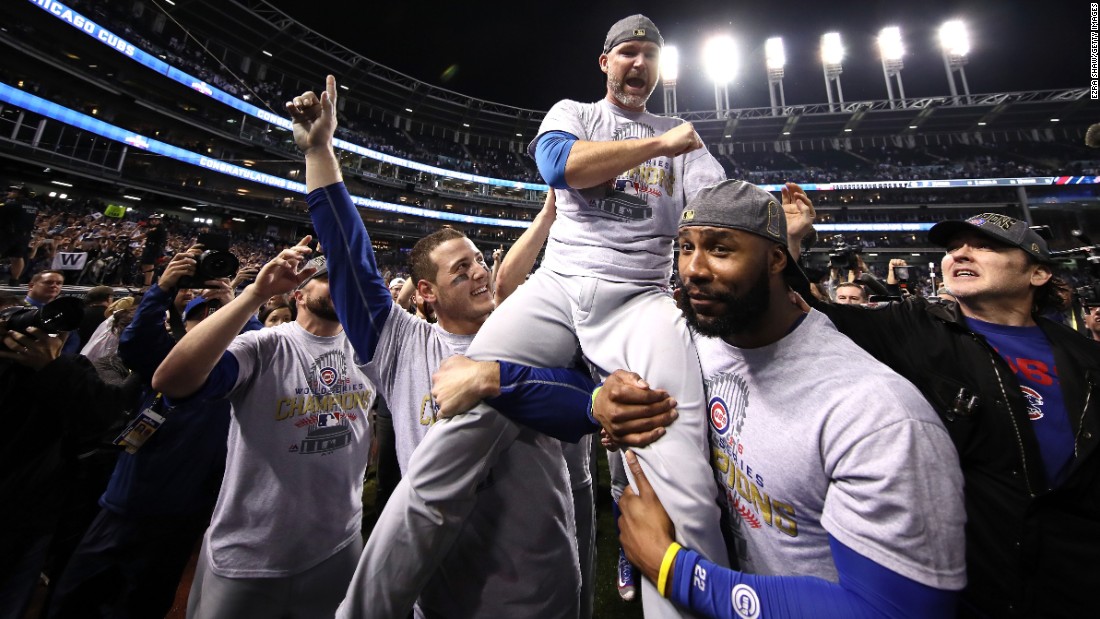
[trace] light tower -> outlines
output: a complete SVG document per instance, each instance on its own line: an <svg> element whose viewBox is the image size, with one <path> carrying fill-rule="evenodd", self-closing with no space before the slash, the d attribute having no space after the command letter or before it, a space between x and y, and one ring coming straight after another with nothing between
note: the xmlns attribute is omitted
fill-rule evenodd
<svg viewBox="0 0 1100 619"><path fill-rule="evenodd" d="M893 89L892 78L896 79L898 90L898 99L903 102L905 98L905 94L900 72L903 67L904 48L899 27L886 27L881 30L878 40L886 86L891 108L896 107Z"/></svg>
<svg viewBox="0 0 1100 619"><path fill-rule="evenodd" d="M823 35L821 39L821 50L824 74L830 111L834 111L834 96L832 87L835 82L836 89L836 99L840 104L844 102L840 78L842 71L842 63L844 55L844 51L839 33L831 32Z"/></svg>
<svg viewBox="0 0 1100 619"><path fill-rule="evenodd" d="M785 58L785 52L782 39L778 37L768 38L765 45L766 64L769 86L769 92L773 116L779 116L779 107L785 107L785 98L782 80L784 76Z"/></svg>
<svg viewBox="0 0 1100 619"><path fill-rule="evenodd" d="M662 50L660 64L660 72L663 84L664 110L666 114L675 115L678 111L676 89L678 74L679 55L678 50L675 46L665 46Z"/></svg>
<svg viewBox="0 0 1100 619"><path fill-rule="evenodd" d="M945 23L940 27L939 35L945 68L952 97L958 102L958 94L953 73L958 73L964 92L966 103L970 104L970 93L965 73L964 67L967 63L967 56L970 50L969 36L965 24L957 19Z"/></svg>
<svg viewBox="0 0 1100 619"><path fill-rule="evenodd" d="M716 106L719 117L728 112L730 108L728 85L735 75L737 70L737 52L733 39L727 35L719 35L708 40L704 47L704 64L706 73L714 83Z"/></svg>

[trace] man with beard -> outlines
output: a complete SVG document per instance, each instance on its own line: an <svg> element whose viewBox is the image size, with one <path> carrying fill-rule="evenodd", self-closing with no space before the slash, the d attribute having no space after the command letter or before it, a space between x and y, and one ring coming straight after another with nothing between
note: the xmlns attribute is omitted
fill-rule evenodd
<svg viewBox="0 0 1100 619"><path fill-rule="evenodd" d="M688 345L687 327L667 290L672 268L671 243L684 202L702 188L726 178L720 164L709 154L690 123L647 113L645 104L658 82L662 37L652 21L639 14L615 22L605 38L598 64L607 77L604 98L592 104L563 100L549 110L529 151L557 199L557 219L551 229L542 266L511 298L490 316L467 351L470 358L481 361L501 360L541 367L570 367L579 351L601 375L623 366L648 376L655 386L677 394L682 422L668 427L664 439L637 452L657 491L679 524L678 539L722 565L728 560L721 533L712 523L720 518L717 490L709 479L703 423L705 401L696 352ZM492 455L510 444L508 425L487 405L479 405L453 422L480 428L470 439L471 453ZM658 595L651 585L643 583L642 595L647 617L682 616L682 612ZM437 382L433 391L444 415L451 400ZM455 469L475 465L458 462Z"/></svg>
<svg viewBox="0 0 1100 619"><path fill-rule="evenodd" d="M368 415L375 396L373 386L355 359L354 351L340 324L329 295L327 270L321 258L298 270L311 252L307 237L266 264L246 290L189 331L161 363L151 385L170 399L202 400L228 398L232 406L224 481L201 551L188 605L188 618L285 617L331 617L344 596L362 548L361 529L363 477L370 450ZM295 322L237 335L262 305L274 295L291 292L298 309Z"/></svg>
<svg viewBox="0 0 1100 619"><path fill-rule="evenodd" d="M681 305L694 331L709 400L709 433L714 477L724 491L739 570L720 567L674 541L675 528L633 455L627 457L638 491L626 490L621 500L621 540L628 557L664 595L698 615L710 617L857 617L951 617L958 590L965 586L962 477L951 441L931 407L912 385L840 334L823 314L791 305L787 283L802 276L789 252L784 212L769 193L742 181L726 181L701 191L681 215L679 240L679 272L684 284ZM600 391L618 394L629 387L630 377L617 373ZM605 398L596 398L597 417L605 417Z"/></svg>

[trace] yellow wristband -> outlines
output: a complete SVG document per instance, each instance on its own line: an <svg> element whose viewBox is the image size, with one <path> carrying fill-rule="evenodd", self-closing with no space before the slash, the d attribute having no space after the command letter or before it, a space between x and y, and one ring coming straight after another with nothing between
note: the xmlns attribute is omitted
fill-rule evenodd
<svg viewBox="0 0 1100 619"><path fill-rule="evenodd" d="M595 401L599 393L603 386L601 385L594 389L591 396L590 411L590 416L594 418Z"/></svg>
<svg viewBox="0 0 1100 619"><path fill-rule="evenodd" d="M672 542L666 551L660 569L657 585L659 593L664 597L669 597L668 590L668 578L678 552L683 548L678 543Z"/></svg>

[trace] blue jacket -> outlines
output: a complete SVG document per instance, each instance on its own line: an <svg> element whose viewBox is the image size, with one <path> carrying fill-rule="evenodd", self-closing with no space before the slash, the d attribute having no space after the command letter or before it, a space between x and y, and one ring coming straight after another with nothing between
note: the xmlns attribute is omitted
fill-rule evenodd
<svg viewBox="0 0 1100 619"><path fill-rule="evenodd" d="M122 516L151 516L185 515L209 509L216 499L224 469L231 406L227 400L210 401L185 402L168 410L164 423L135 454L121 453L106 490L99 500L101 506ZM118 351L124 363L143 378L144 392L140 409L144 410L153 404L157 394L151 389L151 377L175 344L165 327L165 314L174 299L172 293L153 285L144 295L135 312L133 320L120 336ZM254 330L263 327L254 317L243 330Z"/></svg>

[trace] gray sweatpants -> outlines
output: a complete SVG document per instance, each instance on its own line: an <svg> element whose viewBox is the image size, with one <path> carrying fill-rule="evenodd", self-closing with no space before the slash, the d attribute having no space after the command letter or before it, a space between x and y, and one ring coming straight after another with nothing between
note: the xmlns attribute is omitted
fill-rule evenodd
<svg viewBox="0 0 1100 619"><path fill-rule="evenodd" d="M275 578L230 578L219 576L211 571L205 540L202 546L188 602L186 619L239 619L243 617L262 617L270 619L310 619L318 617L332 617L345 594L363 547L362 539L357 537L353 542L323 562L304 572L290 576Z"/></svg>
<svg viewBox="0 0 1100 619"><path fill-rule="evenodd" d="M679 419L667 428L666 436L647 447L634 450L656 492L675 525L677 541L721 565L729 565L721 529L717 489L708 460L705 396L698 356L681 313L670 296L657 286L611 281L590 277L561 275L541 268L489 317L468 350L469 357L480 360L505 360L541 367L564 367L573 364L578 345L586 358L604 377L620 367L640 374L654 388L666 389L678 402ZM654 585L644 579L641 588L647 618L690 616L659 595Z"/></svg>

